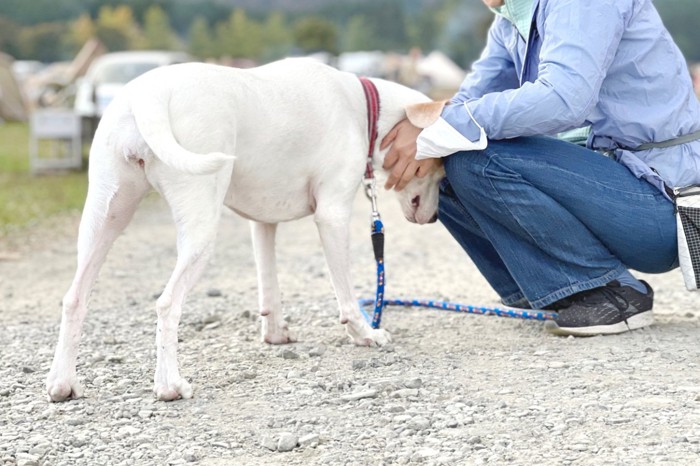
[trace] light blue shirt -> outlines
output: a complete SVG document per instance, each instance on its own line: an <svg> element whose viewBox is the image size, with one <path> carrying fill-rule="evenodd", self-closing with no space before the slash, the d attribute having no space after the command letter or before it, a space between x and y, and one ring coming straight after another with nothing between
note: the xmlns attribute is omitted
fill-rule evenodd
<svg viewBox="0 0 700 466"><path fill-rule="evenodd" d="M589 125L592 129L586 145L594 150L609 151L638 177L646 179L663 190L663 182L672 187L700 184L700 140L668 148L634 152L627 150L649 142L661 142L700 130L700 104L693 91L686 61L663 24L651 0L534 0L532 25L527 43L510 21L498 15L490 28L486 47L453 99L453 103L467 103L473 119L463 104L446 106L441 117L471 141L478 139L481 124L490 140L542 134L551 135Z"/></svg>

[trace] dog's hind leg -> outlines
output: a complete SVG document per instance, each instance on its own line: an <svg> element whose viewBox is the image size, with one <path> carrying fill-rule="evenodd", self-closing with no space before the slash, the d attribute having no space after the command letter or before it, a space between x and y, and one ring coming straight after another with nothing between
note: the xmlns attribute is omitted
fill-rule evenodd
<svg viewBox="0 0 700 466"><path fill-rule="evenodd" d="M274 344L283 344L296 341L294 337L290 335L287 322L283 319L280 294L276 269L275 242L276 224L263 223L251 221L251 230L254 253L257 267L257 276L260 314L262 318L262 342Z"/></svg>
<svg viewBox="0 0 700 466"><path fill-rule="evenodd" d="M51 368L46 381L47 393L50 401L61 401L71 398L78 398L83 394L76 375L77 352L84 319L87 312L87 302L100 268L110 247L132 218L137 206L150 187L136 161L132 163L122 159L115 164L108 164L101 166L97 163L91 166L89 190L79 228L78 245L77 270L71 286L62 301L62 317L58 342Z"/></svg>
<svg viewBox="0 0 700 466"><path fill-rule="evenodd" d="M178 259L174 270L163 292L156 302L157 320L156 344L157 348L157 363L154 381L154 394L158 400L169 401L179 398L191 398L192 389L189 383L180 376L177 357L178 329L183 303L188 293L201 275L214 247L218 223L223 206L223 199L231 171L223 170L215 176L196 176L179 174L176 183L173 176L168 176L169 183L158 183L161 188L161 193L169 204L177 226L177 241Z"/></svg>
<svg viewBox="0 0 700 466"><path fill-rule="evenodd" d="M340 322L346 325L347 333L355 344L364 346L375 345L384 345L390 341L390 334L382 329L372 329L363 316L353 292L350 275L349 222L349 212L340 213L335 209L325 209L320 204L316 211L315 220L318 228L340 311Z"/></svg>

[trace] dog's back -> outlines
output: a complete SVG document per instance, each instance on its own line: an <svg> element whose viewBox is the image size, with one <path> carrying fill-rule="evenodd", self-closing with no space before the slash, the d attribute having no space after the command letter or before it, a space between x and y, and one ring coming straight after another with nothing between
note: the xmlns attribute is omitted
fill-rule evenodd
<svg viewBox="0 0 700 466"><path fill-rule="evenodd" d="M235 157L235 164L226 204L244 216L265 221L281 221L295 219L313 212L315 184L323 180L353 191L361 177L367 142L365 104L361 87L356 77L308 59L288 59L257 68L245 70L195 63L158 68L131 82L125 89L125 99L133 117L133 126L156 157L146 158L145 163L156 169L160 162L185 172L204 173L212 171L226 161L226 156ZM116 111L124 120L124 106L115 105Z"/></svg>

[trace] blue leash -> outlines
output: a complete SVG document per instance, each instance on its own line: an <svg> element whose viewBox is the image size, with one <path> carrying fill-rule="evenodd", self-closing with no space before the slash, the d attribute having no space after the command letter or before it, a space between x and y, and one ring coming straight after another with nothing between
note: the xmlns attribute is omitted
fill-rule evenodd
<svg viewBox="0 0 700 466"><path fill-rule="evenodd" d="M372 213L371 236L377 272L377 285L375 298L358 299L361 312L374 329L379 329L383 310L387 306L423 307L455 312L482 315L544 321L553 319L555 313L546 311L476 306L436 300L402 299L385 300L384 296L385 282L384 253L384 227L377 209L375 183L373 178L365 180L365 193L372 203ZM371 317L364 308L373 305L374 308Z"/></svg>
<svg viewBox="0 0 700 466"><path fill-rule="evenodd" d="M421 299L388 299L383 301L384 307L389 306L420 307L463 313L521 319L545 321L552 320L555 314L551 312L537 310L533 311L521 309L477 306L444 301ZM374 307L374 312L371 317L364 308L376 303L375 299L369 298L358 300L361 312L374 329L379 328L379 323L381 320L382 308Z"/></svg>

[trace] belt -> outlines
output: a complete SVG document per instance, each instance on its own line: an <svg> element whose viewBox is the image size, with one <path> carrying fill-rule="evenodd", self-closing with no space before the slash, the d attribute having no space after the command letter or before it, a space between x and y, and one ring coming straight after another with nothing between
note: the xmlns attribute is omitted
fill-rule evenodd
<svg viewBox="0 0 700 466"><path fill-rule="evenodd" d="M657 148L665 148L683 144L691 141L700 140L700 130L694 132L668 140L659 142L652 142L646 143L636 147L630 147L619 145L622 149L635 152L636 151L643 151L652 149Z"/></svg>
<svg viewBox="0 0 700 466"><path fill-rule="evenodd" d="M675 200L675 199L677 196L673 189L674 188L669 187L664 181L664 189L665 193L669 196L670 199Z"/></svg>

